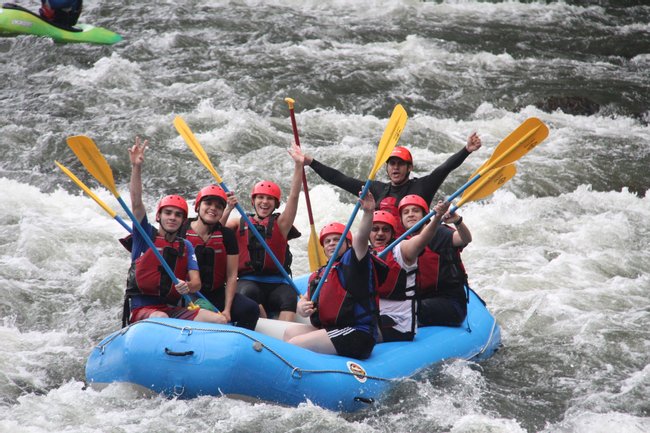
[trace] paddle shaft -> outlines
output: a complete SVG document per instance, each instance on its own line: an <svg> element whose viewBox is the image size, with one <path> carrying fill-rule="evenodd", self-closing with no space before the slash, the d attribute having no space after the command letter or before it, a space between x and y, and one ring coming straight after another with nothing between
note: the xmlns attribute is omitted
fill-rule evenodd
<svg viewBox="0 0 650 433"><path fill-rule="evenodd" d="M332 267L334 262L337 258L340 250L343 244L346 240L346 236L349 231L354 220L360 208L361 204L360 200L366 197L372 179L368 179L365 184L360 195L360 199L357 202L336 247L332 255L329 259L325 269L315 290L310 298L315 300Z"/></svg>

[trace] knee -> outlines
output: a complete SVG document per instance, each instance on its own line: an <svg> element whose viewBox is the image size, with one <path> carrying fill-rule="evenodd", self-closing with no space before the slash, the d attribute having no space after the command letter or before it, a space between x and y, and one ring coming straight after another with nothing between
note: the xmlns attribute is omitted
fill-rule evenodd
<svg viewBox="0 0 650 433"><path fill-rule="evenodd" d="M152 312L149 316L149 318L166 318L170 317L164 312L160 311L154 311L156 312Z"/></svg>

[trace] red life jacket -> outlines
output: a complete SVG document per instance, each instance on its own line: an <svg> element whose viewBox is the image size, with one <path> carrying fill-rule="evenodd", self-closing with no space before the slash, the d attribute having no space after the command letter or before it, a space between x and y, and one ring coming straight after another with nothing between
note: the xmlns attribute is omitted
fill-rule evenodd
<svg viewBox="0 0 650 433"><path fill-rule="evenodd" d="M462 248L450 246L435 252L439 255L438 285L438 290L443 290L448 291L456 289L463 288L467 280L467 274L463 263L461 259L461 254ZM444 224L439 227L439 230L446 230L457 231L453 228Z"/></svg>
<svg viewBox="0 0 650 433"><path fill-rule="evenodd" d="M418 267L416 273L416 294L421 297L426 297L434 293L438 288L439 262L439 255L433 251L431 249L429 245L427 245L419 256L418 259Z"/></svg>
<svg viewBox="0 0 650 433"><path fill-rule="evenodd" d="M189 226L185 234L186 239L194 246L202 284L201 291L206 293L215 292L224 288L226 280L227 270L227 254L223 238L222 228L219 224L210 234L208 240L204 242L202 238Z"/></svg>
<svg viewBox="0 0 650 433"><path fill-rule="evenodd" d="M141 294L146 295L164 297L169 304L176 304L181 297L173 287L172 281L160 263L152 250L148 249L144 254L137 259L134 264L135 268L135 273L134 280L135 286ZM184 242L184 239L178 237L172 242L168 242L163 236L155 235L154 244L179 280L186 280L188 273L188 258Z"/></svg>
<svg viewBox="0 0 650 433"><path fill-rule="evenodd" d="M239 262L238 271L239 275L254 274L258 275L271 274L278 274L279 272L275 264L262 245L250 230L243 217L240 219L240 227L236 234L239 248ZM279 226L277 220L280 214L275 213L264 219L261 223L257 223L251 218L256 228L280 263L286 266L287 243L288 241L282 234Z"/></svg>
<svg viewBox="0 0 650 433"><path fill-rule="evenodd" d="M407 290L406 285L407 277L407 273L394 258L392 250L383 259L388 267L388 271L386 279L384 281L377 289L378 294L381 299L400 300L405 300L410 298L406 295ZM373 249L373 254L377 254L383 250L383 248Z"/></svg>
<svg viewBox="0 0 650 433"><path fill-rule="evenodd" d="M374 289L377 285L377 276L373 269L373 287L369 288L368 296L363 299L354 299L347 291L342 283L338 268L339 262L337 261L333 265L315 300L311 298L325 267L311 274L308 285L310 298L318 307L316 319L312 314L311 320L313 325L319 328L356 326L362 324L376 325L378 310L378 297Z"/></svg>

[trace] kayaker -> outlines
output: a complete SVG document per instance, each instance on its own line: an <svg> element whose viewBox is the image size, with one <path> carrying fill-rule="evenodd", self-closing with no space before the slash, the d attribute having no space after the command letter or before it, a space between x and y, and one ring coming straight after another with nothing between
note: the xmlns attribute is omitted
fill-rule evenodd
<svg viewBox="0 0 650 433"><path fill-rule="evenodd" d="M137 137L134 145L128 150L132 169L130 183L130 193L132 212L147 233L150 233L154 243L170 266L179 282L173 286L172 280L162 268L158 260L138 231L134 227L132 242L132 261L127 284L127 293L130 298L130 323L149 318L162 318L166 317L226 324L226 316L204 309L188 309L177 305L182 296L199 291L201 287L200 276L193 246L190 242L178 236L180 228L188 216L188 207L186 201L178 195L169 195L161 198L156 211L156 220L159 224L159 229L154 228L148 221L145 207L142 198L143 187L141 173L148 141L143 142Z"/></svg>
<svg viewBox="0 0 650 433"><path fill-rule="evenodd" d="M83 0L41 0L42 4L38 14L45 20L60 27L71 27L75 26L82 11Z"/></svg>
<svg viewBox="0 0 650 433"><path fill-rule="evenodd" d="M372 194L368 193L365 199L360 200L363 215L354 239L349 231L331 270L316 299L310 300L325 266L311 275L307 297L300 298L297 311L302 317L309 317L312 324L293 324L286 329L283 337L285 341L320 353L333 354L361 359L365 359L369 357L376 343L377 333L377 307L378 299L376 288L382 282L387 270L385 264L379 259L368 253L368 237L370 233L375 202ZM327 258L331 257L346 227L339 223L330 223L323 227L319 237Z"/></svg>
<svg viewBox="0 0 650 433"><path fill-rule="evenodd" d="M439 226L434 235L418 258L418 267L415 275L416 285L416 295L418 300L417 313L419 326L460 326L465 318L467 311L467 295L465 289L467 278L464 267L460 259L460 253L464 247L470 243L472 239L471 235L461 216L456 213L452 215L447 212L442 217L442 221L454 224L456 229L451 228L446 224L439 224L435 219L427 225L434 223ZM424 217L428 212L428 207L422 198L416 195L409 195L400 200L399 209L403 229L409 229Z"/></svg>
<svg viewBox="0 0 650 433"><path fill-rule="evenodd" d="M389 268L388 276L378 289L379 296L380 314L379 326L381 341L385 342L396 341L412 341L416 333L417 324L416 315L415 289L416 285L416 272L418 268L418 257L434 236L443 215L449 207L449 202L440 201L435 205L436 214L432 222L417 234L402 241L383 258ZM384 250L394 239L399 224L393 215L385 211L380 210L374 212L372 229L370 235L370 243L374 253L377 254ZM424 204L424 200L417 196L420 200Z"/></svg>
<svg viewBox="0 0 650 433"><path fill-rule="evenodd" d="M469 137L465 146L426 176L419 178L409 178L413 167L413 159L409 150L401 146L396 146L387 160L385 168L390 182L384 182L375 180L371 181L370 190L375 197L377 210L386 210L398 218L397 205L404 196L411 194L416 194L424 198L427 204L430 204L439 187L451 171L459 167L470 154L481 147L481 139L476 133L472 133ZM365 182L345 175L336 169L326 166L309 155L305 155L305 165L309 165L322 179L355 195L362 188Z"/></svg>
<svg viewBox="0 0 650 433"><path fill-rule="evenodd" d="M254 330L259 317L260 311L256 302L245 296L236 292L237 286L237 272L239 260L239 251L236 237L232 230L223 226L220 221L227 203L228 197L222 188L216 185L208 185L200 190L197 194L194 207L197 217L188 219L181 230L182 236L191 242L195 249L201 280L201 293L220 310L228 322L232 322L239 326Z"/></svg>
<svg viewBox="0 0 650 433"><path fill-rule="evenodd" d="M237 291L259 303L260 317L266 317L272 312L279 312L278 319L292 322L295 317L297 295L294 289L288 284L264 247L249 229L243 217L229 220L225 225L235 232L239 248L238 280ZM297 211L302 178L303 160L296 152L297 147L294 143L288 152L295 162L291 186L285 207L281 214L274 211L279 208L281 199L281 189L276 183L266 180L256 183L251 192L251 203L255 212L249 215L251 221L265 240L267 245L290 275L291 256L288 247L288 241L301 235L293 226Z"/></svg>

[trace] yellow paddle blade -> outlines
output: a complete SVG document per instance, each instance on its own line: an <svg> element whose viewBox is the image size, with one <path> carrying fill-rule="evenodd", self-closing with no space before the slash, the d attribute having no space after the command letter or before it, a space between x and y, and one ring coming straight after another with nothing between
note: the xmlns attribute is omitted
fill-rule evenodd
<svg viewBox="0 0 650 433"><path fill-rule="evenodd" d="M176 116L173 123L179 133L185 141L188 146L194 153L199 160L211 173L217 182L221 184L223 181L221 177L212 164L207 154L196 138L195 136L186 123L180 116Z"/></svg>
<svg viewBox="0 0 650 433"><path fill-rule="evenodd" d="M57 166L75 183L90 197L112 217L115 218L117 213L112 209L96 195L79 179L68 169L57 161L54 161Z"/></svg>
<svg viewBox="0 0 650 433"><path fill-rule="evenodd" d="M80 135L76 136L68 137L66 141L68 145L91 175L94 177L116 197L120 197L115 185L112 170L104 157L101 153L93 140L89 137Z"/></svg>
<svg viewBox="0 0 650 433"><path fill-rule="evenodd" d="M456 205L458 207L469 201L479 200L491 194L502 186L516 174L516 168L514 163L490 170L486 174L481 176L477 181L467 188Z"/></svg>
<svg viewBox="0 0 650 433"><path fill-rule="evenodd" d="M478 169L472 174L471 178L478 174L482 174L491 169L509 164L516 161L531 150L548 136L548 128L539 118L529 118L505 138L501 142L496 148L490 158Z"/></svg>
<svg viewBox="0 0 650 433"><path fill-rule="evenodd" d="M287 97L283 100L287 103L290 110L294 108L295 100L293 98Z"/></svg>
<svg viewBox="0 0 650 433"><path fill-rule="evenodd" d="M375 161L372 169L369 175L368 179L374 179L376 173L389 157L399 139L407 120L408 116L404 108L399 104L397 104L394 109L382 136L379 143Z"/></svg>
<svg viewBox="0 0 650 433"><path fill-rule="evenodd" d="M313 272L326 265L327 261L324 251L321 245L314 226L313 224L310 225L311 231L308 246L308 253L310 269L310 272Z"/></svg>

